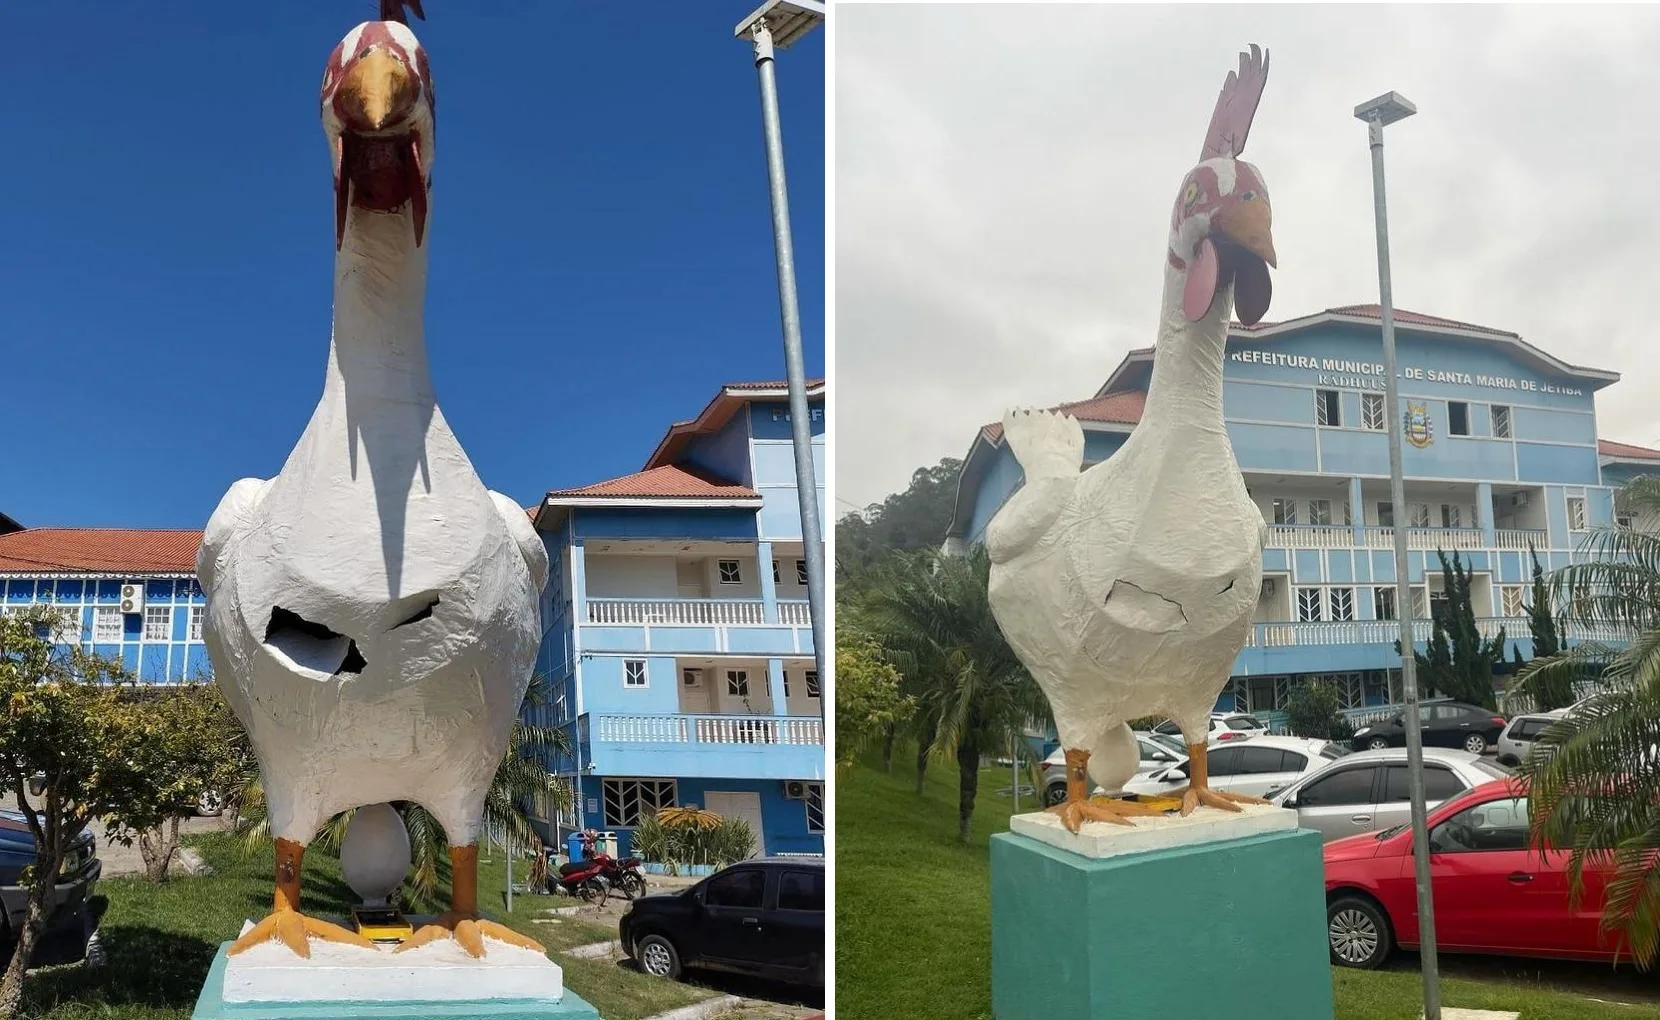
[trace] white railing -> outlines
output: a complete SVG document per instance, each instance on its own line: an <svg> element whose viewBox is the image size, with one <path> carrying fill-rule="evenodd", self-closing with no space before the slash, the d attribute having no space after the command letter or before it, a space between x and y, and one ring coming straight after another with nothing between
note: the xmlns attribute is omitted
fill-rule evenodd
<svg viewBox="0 0 1660 1020"><path fill-rule="evenodd" d="M786 745L822 745L824 741L822 721L816 717L770 716L689 715L602 715L595 718L593 733L595 742L618 743L692 743L736 745L753 744Z"/></svg>
<svg viewBox="0 0 1660 1020"><path fill-rule="evenodd" d="M1495 548L1508 551L1527 551L1530 544L1535 548L1542 548L1548 545L1548 533L1541 530L1497 529L1495 533Z"/></svg>
<svg viewBox="0 0 1660 1020"><path fill-rule="evenodd" d="M668 715L649 716L598 716L594 739L603 742L632 743L685 743L688 738L687 717Z"/></svg>
<svg viewBox="0 0 1660 1020"><path fill-rule="evenodd" d="M587 622L591 624L612 625L646 625L653 624L707 626L760 625L765 623L764 605L761 600L707 599L651 599L589 598L587 602Z"/></svg>
<svg viewBox="0 0 1660 1020"><path fill-rule="evenodd" d="M1271 547L1299 549L1322 548L1348 548L1354 546L1354 528L1344 526L1312 525L1270 525L1267 544Z"/></svg>
<svg viewBox="0 0 1660 1020"><path fill-rule="evenodd" d="M809 602L792 600L786 601L781 600L777 603L778 609L779 622L784 625L805 627L811 624Z"/></svg>
<svg viewBox="0 0 1660 1020"><path fill-rule="evenodd" d="M1484 534L1480 528L1414 528L1407 529L1407 544L1409 549L1424 551L1445 550L1470 550L1484 548ZM1366 531L1367 547L1382 549L1394 548L1394 527L1367 527Z"/></svg>
<svg viewBox="0 0 1660 1020"><path fill-rule="evenodd" d="M1391 644L1399 638L1400 624L1393 620L1353 620L1349 621L1315 621L1259 623L1254 625L1246 647L1285 647L1366 644ZM1477 631L1485 638L1495 638L1501 628L1505 630L1507 639L1528 636L1527 618L1477 618ZM1433 623L1427 619L1415 619L1411 625L1414 643L1429 641Z"/></svg>

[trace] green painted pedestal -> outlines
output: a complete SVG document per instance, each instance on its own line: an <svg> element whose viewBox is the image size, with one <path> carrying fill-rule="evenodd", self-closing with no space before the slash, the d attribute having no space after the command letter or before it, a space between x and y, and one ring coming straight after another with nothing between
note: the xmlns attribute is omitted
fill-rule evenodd
<svg viewBox="0 0 1660 1020"><path fill-rule="evenodd" d="M488 1000L383 1002L225 1003L222 999L224 976L230 942L224 942L218 950L192 1016L192 1020L347 1020L351 1018L436 1018L440 1020L600 1020L596 1009L567 988L560 1000Z"/></svg>
<svg viewBox="0 0 1660 1020"><path fill-rule="evenodd" d="M1213 1020L1333 1020L1333 995L1326 936L1321 838L1313 831L1289 829L1246 837L1095 859L1062 850L1012 832L991 837L992 992L995 1020Z"/></svg>

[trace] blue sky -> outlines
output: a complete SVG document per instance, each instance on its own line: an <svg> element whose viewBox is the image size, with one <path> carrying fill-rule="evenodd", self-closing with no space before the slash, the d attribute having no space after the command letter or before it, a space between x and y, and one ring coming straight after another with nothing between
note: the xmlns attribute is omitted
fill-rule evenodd
<svg viewBox="0 0 1660 1020"><path fill-rule="evenodd" d="M319 397L331 321L332 188L316 98L325 60L340 37L375 11L371 0L295 0L264 6L173 0L15 5L6 13L7 59L0 62L0 136L10 140L0 174L0 396L7 425L0 448L0 509L30 526L200 527L234 479L276 474ZM752 0L610 4L498 0L426 0L429 20L413 24L431 58L440 107L431 220L427 339L440 405L487 485L530 505L545 490L637 471L671 420L692 417L725 381L784 377L757 85L748 46L731 36ZM809 375L823 373L823 31L779 54L778 70Z"/></svg>

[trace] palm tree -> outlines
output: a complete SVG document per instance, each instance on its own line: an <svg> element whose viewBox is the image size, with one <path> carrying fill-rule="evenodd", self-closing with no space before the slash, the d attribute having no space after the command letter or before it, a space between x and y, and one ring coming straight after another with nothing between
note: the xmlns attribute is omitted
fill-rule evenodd
<svg viewBox="0 0 1660 1020"><path fill-rule="evenodd" d="M525 849L543 845L526 809L539 797L553 813L569 807L573 795L567 783L552 774L548 766L554 757L569 752L569 739L564 730L525 722L524 709L546 704L548 685L545 677L537 673L527 691L519 717L510 733L509 744L484 801L484 831L510 848ZM437 893L441 863L447 863L447 839L442 827L421 805L408 801L397 805L410 836L412 865L408 889L418 901L430 901ZM258 767L250 748L243 756L243 779L227 798L235 807L244 847L251 851L270 840ZM354 812L350 809L331 819L313 841L336 853Z"/></svg>
<svg viewBox="0 0 1660 1020"><path fill-rule="evenodd" d="M987 595L990 561L985 551L978 547L962 557L933 553L896 555L863 595L861 622L879 642L907 681L905 693L916 696L918 707L914 722L919 741L919 788L927 757L955 758L959 772L959 839L966 843L977 791L981 752L1005 748L1029 720L1049 718L1047 700L1005 641L992 614Z"/></svg>
<svg viewBox="0 0 1660 1020"><path fill-rule="evenodd" d="M1525 695L1572 688L1590 678L1600 681L1601 693L1543 733L1521 771L1531 784L1530 801L1536 840L1540 845L1567 849L1570 886L1577 901L1586 868L1609 874L1601 925L1619 936L1641 966L1653 962L1660 947L1660 699L1660 536L1628 528L1605 527L1594 530L1585 545L1593 560L1560 568L1551 575L1551 596L1568 624L1610 637L1610 643L1590 641L1529 663L1518 674L1516 686ZM1660 478L1640 478L1628 485L1619 497L1622 508L1641 520L1660 513Z"/></svg>

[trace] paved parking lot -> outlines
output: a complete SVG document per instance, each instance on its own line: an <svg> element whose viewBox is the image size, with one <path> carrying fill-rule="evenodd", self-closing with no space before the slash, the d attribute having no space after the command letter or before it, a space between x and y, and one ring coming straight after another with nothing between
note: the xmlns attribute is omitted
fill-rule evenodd
<svg viewBox="0 0 1660 1020"><path fill-rule="evenodd" d="M143 873L143 863L137 844L129 847L108 839L101 823L94 822L91 829L98 846L98 855L103 863L103 878ZM224 830L229 828L231 823L229 816L212 817L192 817L184 819L180 828L181 835ZM0 802L5 809L17 810L15 795L7 793Z"/></svg>

